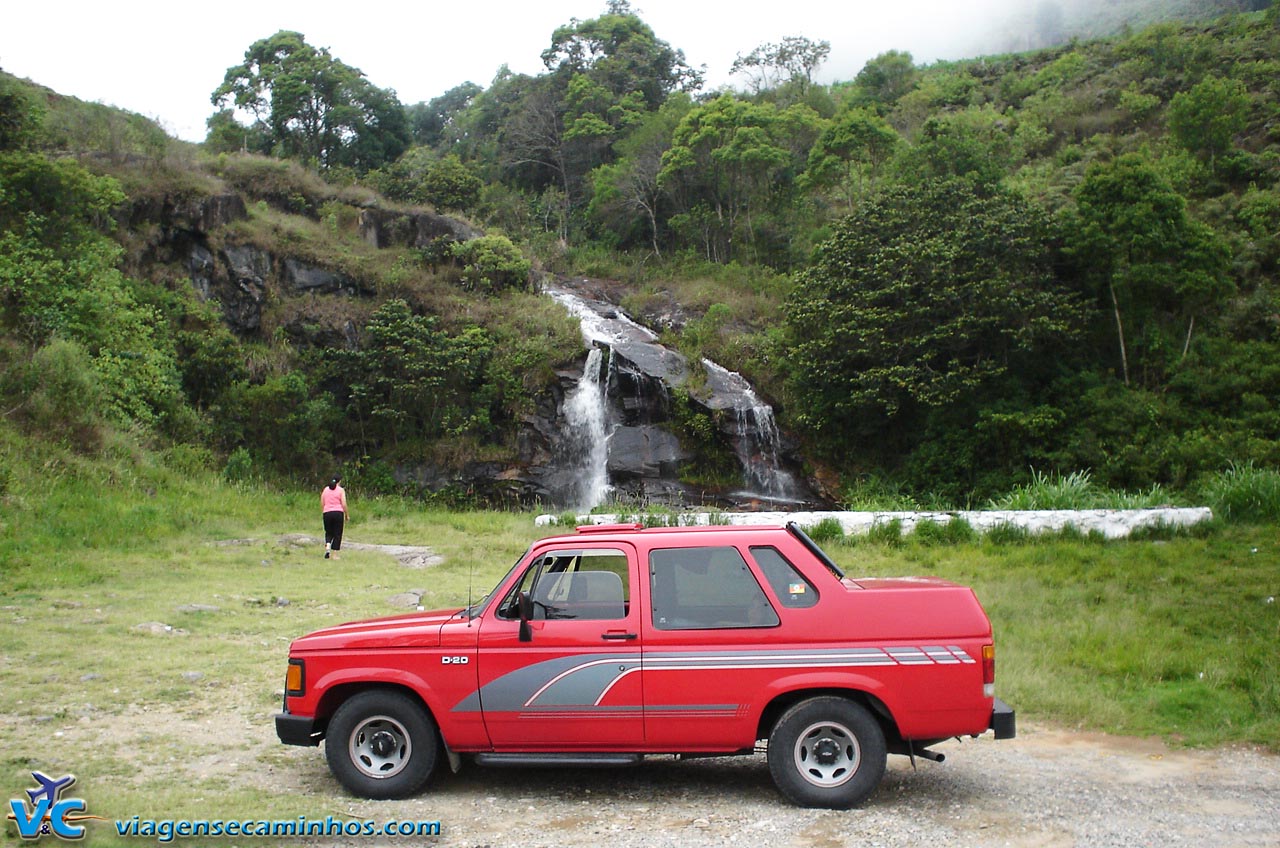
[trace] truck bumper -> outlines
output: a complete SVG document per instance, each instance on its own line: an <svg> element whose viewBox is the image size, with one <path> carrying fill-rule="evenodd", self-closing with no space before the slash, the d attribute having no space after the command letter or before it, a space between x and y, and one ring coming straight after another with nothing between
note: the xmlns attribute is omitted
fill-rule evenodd
<svg viewBox="0 0 1280 848"><path fill-rule="evenodd" d="M275 717L276 732L281 742L291 745L308 746L318 746L323 734L316 726L314 719L302 716L297 716L286 713L277 713Z"/></svg>
<svg viewBox="0 0 1280 848"><path fill-rule="evenodd" d="M988 728L994 731L996 739L1011 739L1016 737L1016 719L1015 710L999 698L995 698Z"/></svg>

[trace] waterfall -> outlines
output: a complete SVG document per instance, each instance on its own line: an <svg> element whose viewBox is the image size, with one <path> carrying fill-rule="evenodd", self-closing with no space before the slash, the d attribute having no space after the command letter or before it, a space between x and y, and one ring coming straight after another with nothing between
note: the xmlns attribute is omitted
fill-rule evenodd
<svg viewBox="0 0 1280 848"><path fill-rule="evenodd" d="M765 500L790 501L798 499L799 488L793 475L783 467L780 456L781 438L772 407L760 398L740 374L728 370L708 359L703 359L702 363L711 380L724 387L734 399L730 408L736 424L735 452L742 466L748 490L736 494Z"/></svg>
<svg viewBox="0 0 1280 848"><path fill-rule="evenodd" d="M567 461L571 467L571 482L567 500L575 508L585 511L604 502L608 490L607 463L608 453L606 424L605 389L601 374L604 352L599 346L593 346L589 352L582 376L566 396L564 407L566 430L563 447Z"/></svg>
<svg viewBox="0 0 1280 848"><path fill-rule="evenodd" d="M581 380L567 392L563 414L567 425L556 461L563 482L555 487L565 501L589 508L601 504L610 492L609 468L613 468L617 490L635 495L682 498L676 467L682 459L681 447L670 431L670 391L686 384L692 370L686 357L661 345L656 334L631 319L613 304L585 298L561 288L547 286L543 289L579 321L584 345L592 350ZM698 390L697 404L714 414L725 442L730 444L741 465L744 491L732 493L735 498L757 501L805 503L806 487L785 466L779 430L771 407L758 396L744 377L704 358L701 364L707 380ZM608 373L602 380L603 358L608 355ZM658 392L644 393L640 386L658 386Z"/></svg>

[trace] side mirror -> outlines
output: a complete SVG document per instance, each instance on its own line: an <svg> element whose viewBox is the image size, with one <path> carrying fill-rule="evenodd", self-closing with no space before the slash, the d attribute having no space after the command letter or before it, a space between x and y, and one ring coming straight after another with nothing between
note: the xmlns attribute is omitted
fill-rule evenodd
<svg viewBox="0 0 1280 848"><path fill-rule="evenodd" d="M533 614L533 604L529 595L522 591L517 594L517 600L518 614L520 622L518 637L519 642L532 642L532 633L529 623Z"/></svg>

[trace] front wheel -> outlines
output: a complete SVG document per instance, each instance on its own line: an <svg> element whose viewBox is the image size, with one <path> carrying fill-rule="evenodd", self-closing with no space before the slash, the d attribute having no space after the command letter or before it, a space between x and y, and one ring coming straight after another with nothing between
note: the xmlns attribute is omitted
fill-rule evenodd
<svg viewBox="0 0 1280 848"><path fill-rule="evenodd" d="M883 732L873 717L860 705L845 698L823 696L802 701L789 708L774 725L769 737L767 760L775 784L786 797L800 806L847 809L865 800L880 782L886 767L886 747Z"/></svg>
<svg viewBox="0 0 1280 848"><path fill-rule="evenodd" d="M426 783L434 769L440 746L434 722L419 703L402 693L384 690L368 690L352 697L341 705L330 720L326 733L326 757L331 771L343 786L355 795L377 800L401 798L414 794Z"/></svg>

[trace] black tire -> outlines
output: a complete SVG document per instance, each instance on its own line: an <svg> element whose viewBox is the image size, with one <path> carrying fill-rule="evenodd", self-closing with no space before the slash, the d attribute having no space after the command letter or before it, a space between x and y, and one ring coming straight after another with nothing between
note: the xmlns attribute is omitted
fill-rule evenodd
<svg viewBox="0 0 1280 848"><path fill-rule="evenodd" d="M332 773L347 790L358 796L378 800L402 798L418 792L433 773L440 749L440 742L435 724L422 705L407 695L389 690L367 690L350 698L339 707L328 724L325 743L327 761Z"/></svg>
<svg viewBox="0 0 1280 848"><path fill-rule="evenodd" d="M820 696L801 701L789 708L774 725L769 736L767 757L772 777L779 791L798 806L847 809L860 803L872 793L882 779L886 764L886 746L882 728L864 707L848 699L832 696Z"/></svg>

